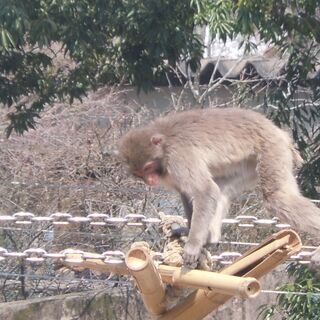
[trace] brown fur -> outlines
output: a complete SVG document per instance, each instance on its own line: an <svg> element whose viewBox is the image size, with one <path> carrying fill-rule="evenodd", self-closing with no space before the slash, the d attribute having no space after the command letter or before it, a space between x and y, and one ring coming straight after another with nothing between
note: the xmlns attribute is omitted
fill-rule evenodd
<svg viewBox="0 0 320 320"><path fill-rule="evenodd" d="M188 241L184 250L184 258L187 263L192 263L198 257L201 247L208 241L218 241L220 237L221 221L227 213L230 201L244 191L251 189L259 182L266 207L273 214L277 215L282 220L289 223L294 227L311 233L318 236L320 229L320 210L307 199L300 194L293 172L294 166L302 163L301 157L293 146L289 135L260 114L249 110L229 108L230 109L216 109L196 110L183 112L157 119L145 127L131 130L120 140L119 147L120 155L129 166L130 171L141 170L146 163L155 159L161 160L162 173L160 177L162 184L168 187L173 188L180 193L190 227ZM161 143L156 145L151 142L155 135Z"/></svg>

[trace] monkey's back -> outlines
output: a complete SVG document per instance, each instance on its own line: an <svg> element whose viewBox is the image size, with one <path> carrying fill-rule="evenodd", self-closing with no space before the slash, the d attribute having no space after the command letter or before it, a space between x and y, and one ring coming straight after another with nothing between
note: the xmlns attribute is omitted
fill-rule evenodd
<svg viewBox="0 0 320 320"><path fill-rule="evenodd" d="M190 155L200 153L206 162L233 162L256 155L258 156L262 148L271 148L275 145L286 148L291 145L291 140L287 133L279 128L264 116L251 110L235 108L212 108L206 109L185 111L157 119L152 125L156 131L164 135L168 141L170 146L177 146L184 149L189 149Z"/></svg>

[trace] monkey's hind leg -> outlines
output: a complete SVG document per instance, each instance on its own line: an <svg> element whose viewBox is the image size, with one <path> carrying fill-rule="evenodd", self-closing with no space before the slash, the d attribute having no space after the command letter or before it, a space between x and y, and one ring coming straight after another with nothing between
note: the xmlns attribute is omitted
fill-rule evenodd
<svg viewBox="0 0 320 320"><path fill-rule="evenodd" d="M230 204L229 200L227 196L223 194L222 193L217 202L216 209L216 211L213 216L210 223L208 238L207 243L216 243L220 240L221 236L222 223L222 219L226 217L228 213L230 205Z"/></svg>
<svg viewBox="0 0 320 320"><path fill-rule="evenodd" d="M293 162L290 150L284 150L284 146L274 147L261 155L257 169L260 180L261 188L266 208L270 213L279 217L284 222L289 223L292 227L302 231L308 232L319 238L320 236L320 209L315 206L310 200L301 195L295 178L293 174Z"/></svg>
<svg viewBox="0 0 320 320"><path fill-rule="evenodd" d="M255 187L257 180L257 175L255 169L256 165L255 160L250 159L249 161L245 161L240 165L238 166L238 170L237 174L229 176L217 178L215 180L221 190L219 199L217 203L216 211L211 221L209 230L208 243L215 243L219 241L221 237L222 221L228 214L230 206L230 201L236 198L244 192L244 191L249 190Z"/></svg>

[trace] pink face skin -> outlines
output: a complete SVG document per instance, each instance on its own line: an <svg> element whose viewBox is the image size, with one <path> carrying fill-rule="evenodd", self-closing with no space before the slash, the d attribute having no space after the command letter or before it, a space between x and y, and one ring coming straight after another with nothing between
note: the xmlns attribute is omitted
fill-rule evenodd
<svg viewBox="0 0 320 320"><path fill-rule="evenodd" d="M152 161L150 161L145 164L142 170L141 170L134 172L135 175L143 179L146 184L152 187L157 186L159 183L159 175L160 174L156 173L156 163Z"/></svg>

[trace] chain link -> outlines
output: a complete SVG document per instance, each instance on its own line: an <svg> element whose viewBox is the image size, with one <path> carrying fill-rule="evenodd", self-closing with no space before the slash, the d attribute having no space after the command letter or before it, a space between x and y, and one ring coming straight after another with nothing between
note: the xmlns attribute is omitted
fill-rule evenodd
<svg viewBox="0 0 320 320"><path fill-rule="evenodd" d="M86 224L90 226L116 226L121 228L125 226L146 228L150 225L159 225L162 219L156 218L148 218L142 214L129 214L123 217L111 217L107 214L94 212L86 216L74 216L70 213L60 212L53 213L48 216L38 216L29 212L17 212L11 216L9 215L0 215L0 226L4 224L27 225L44 222L59 226ZM60 253L49 253L45 250L40 248L31 248L21 252L8 252L8 250L0 247L0 262L10 258L24 259L29 262L34 263L41 263L48 259L55 260L64 260L70 262L70 254L77 253L81 256L80 260L93 259L97 259L106 263L123 263L125 255L122 251L107 251L100 254L89 254L79 250L66 250ZM247 228L274 227L278 229L289 228L290 225L280 223L277 217L270 219L261 219L251 215L239 215L234 218L228 219L223 219L223 224L236 226L242 228ZM230 264L237 258L241 256L241 253L232 251L227 251L212 256L212 261L222 265L226 265ZM292 256L289 260L298 262L302 264L306 264L310 263L311 257L316 247L303 247L303 250ZM236 242L220 241L222 243L235 244L233 245L242 244L252 246L258 244ZM156 253L156 257L161 257L161 253Z"/></svg>
<svg viewBox="0 0 320 320"><path fill-rule="evenodd" d="M151 224L156 225L160 225L161 219L157 218L148 218L142 214L129 214L123 217L111 217L107 214L94 212L86 216L74 216L69 213L59 212L53 213L48 216L36 216L35 214L28 212L17 212L11 216L9 215L0 215L0 225L7 224L26 225L30 225L34 223L50 222L54 225L63 226L67 226L71 224L87 224L91 226L117 226L121 227L126 226L133 226L144 227ZM279 219L275 217L271 219L260 219L254 216L248 215L240 215L230 219L223 219L223 224L234 225L243 228L266 227L275 227L278 229L290 228L290 224L285 224L279 223ZM184 222L188 222L185 218Z"/></svg>
<svg viewBox="0 0 320 320"><path fill-rule="evenodd" d="M10 252L6 249L0 246L0 262L3 262L7 259L24 259L28 262L33 263L42 263L48 260L58 260L70 263L76 263L83 262L89 259L98 260L101 262L109 264L120 264L124 262L125 257L125 253L119 250L110 251L106 251L100 254L91 253L87 253L81 250L67 249L59 253L49 253L45 250L41 248L32 248L25 250L22 252ZM212 255L212 261L223 266L232 264L236 259L242 256L241 252L233 251L224 251L217 255ZM294 261L303 264L309 264L314 251L307 251L303 250L292 256L287 261ZM151 255L157 264L162 260L162 253L156 252ZM72 256L76 254L80 256L76 258Z"/></svg>

